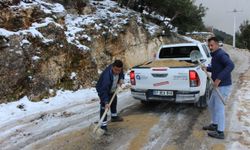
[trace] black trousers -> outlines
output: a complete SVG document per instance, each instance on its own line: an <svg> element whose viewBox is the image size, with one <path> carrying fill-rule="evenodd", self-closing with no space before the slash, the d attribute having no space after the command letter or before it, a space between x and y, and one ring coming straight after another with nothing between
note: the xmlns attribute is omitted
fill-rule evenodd
<svg viewBox="0 0 250 150"><path fill-rule="evenodd" d="M115 95L114 99L110 107L111 114L113 114L117 113L117 95ZM101 101L100 106L100 118L101 118L105 110L105 103ZM107 115L106 115L103 121L102 126L107 126ZM110 101L114 93L113 93L109 95L110 99Z"/></svg>

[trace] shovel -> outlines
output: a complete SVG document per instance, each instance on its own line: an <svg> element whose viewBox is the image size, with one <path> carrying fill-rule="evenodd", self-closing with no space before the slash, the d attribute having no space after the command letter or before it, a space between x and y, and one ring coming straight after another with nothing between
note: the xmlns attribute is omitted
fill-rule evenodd
<svg viewBox="0 0 250 150"><path fill-rule="evenodd" d="M200 66L202 67L202 62L201 64L200 60L202 57L201 53L199 51L195 50L193 50L192 52L191 50L190 57L191 61L193 62L197 61ZM214 87L216 92L217 92L218 96L219 94L220 99L225 106L226 104L224 98L221 93L217 87ZM208 78L209 78L213 85L214 85L214 82L211 77L208 73L207 70L204 70L204 71L206 74Z"/></svg>
<svg viewBox="0 0 250 150"><path fill-rule="evenodd" d="M103 121L109 109L110 108L106 108L101 118L97 124L95 125L96 124L91 124L90 128L90 132L93 134L91 134L93 138L94 137L96 139L100 139L100 138L105 132L106 131L100 128ZM114 99L116 94L118 93L119 89L120 88L117 88L110 101L109 100L109 105L110 107Z"/></svg>

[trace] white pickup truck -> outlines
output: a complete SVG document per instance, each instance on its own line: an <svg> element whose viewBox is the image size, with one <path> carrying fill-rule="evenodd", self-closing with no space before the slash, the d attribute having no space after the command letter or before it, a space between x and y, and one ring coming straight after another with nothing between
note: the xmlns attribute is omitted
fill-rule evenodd
<svg viewBox="0 0 250 150"><path fill-rule="evenodd" d="M135 66L131 69L130 75L131 89L131 93L134 98L141 100L141 102L146 104L150 101L170 101L178 103L195 103L199 107L206 107L208 101L210 97L212 86L204 71L200 67L197 62L192 62L190 58L190 52L194 50L198 50L202 55L201 63L205 65L210 64L211 58L208 48L205 43L195 42L190 43L183 43L179 44L165 45L161 46L156 56L155 60L145 63L141 65Z"/></svg>

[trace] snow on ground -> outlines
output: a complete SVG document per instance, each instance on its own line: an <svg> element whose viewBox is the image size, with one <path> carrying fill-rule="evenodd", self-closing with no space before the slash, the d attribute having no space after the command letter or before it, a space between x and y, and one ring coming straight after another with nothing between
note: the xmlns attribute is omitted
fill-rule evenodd
<svg viewBox="0 0 250 150"><path fill-rule="evenodd" d="M224 46L232 59L233 59L236 66L235 67L232 75L235 80L233 85L235 90L233 91L232 92L232 104L231 104L227 106L229 110L227 114L229 128L228 126L228 139L230 143L231 144L227 145L227 149L232 150L240 149L241 150L246 150L250 149L250 94L250 72L249 68L250 58L250 54L248 50L236 49L232 49L232 46L231 46L224 44ZM238 77L237 74L241 74Z"/></svg>
<svg viewBox="0 0 250 150"><path fill-rule="evenodd" d="M64 134L69 132L88 127L92 122L98 121L99 117L99 99L96 91L93 87L88 89L81 89L77 91L66 91L60 90L56 92L56 96L45 99L39 102L31 102L26 96L19 100L15 102L0 104L0 147L3 149L11 149L15 148L19 149L26 148L28 149L37 143L44 141L48 141L56 136ZM133 99L130 94L130 91L126 90L118 94L118 112L138 102ZM125 80L126 84L128 84L128 73L126 73ZM76 75L72 71L72 76Z"/></svg>
<svg viewBox="0 0 250 150"><path fill-rule="evenodd" d="M250 148L250 90L249 92L250 86L250 81L248 80L243 82L244 86L237 90L236 96L237 94L238 96L237 102L235 102L234 107L236 110L236 115L232 124L231 130L239 134L239 140L234 141L232 145L231 150L237 149L246 150Z"/></svg>
<svg viewBox="0 0 250 150"><path fill-rule="evenodd" d="M92 100L97 98L97 94L95 89L93 88L89 88L91 89L82 89L74 92L72 91L57 91L57 96L46 99L41 100L43 101L37 102L31 102L26 96L18 101L0 105L0 125L13 120L24 117L29 115L48 111L63 107L64 106L69 106L78 103L83 103L83 102L87 103L91 101Z"/></svg>
<svg viewBox="0 0 250 150"><path fill-rule="evenodd" d="M70 91L66 90L64 91L60 90L56 92L56 96L55 97L51 97L47 99L43 99L42 101L38 102L34 102L30 101L28 97L26 96L15 102L0 104L0 125L10 121L25 117L26 116L30 116L28 115L54 110L60 108L77 104L88 104L94 101L99 101L98 98L97 92L96 92L95 88L89 88L87 89L82 89L75 91ZM129 70L125 75L125 84L129 86ZM76 73L72 72L71 76L73 79L76 75Z"/></svg>
<svg viewBox="0 0 250 150"><path fill-rule="evenodd" d="M32 102L26 97L23 98L16 102L5 104L0 104L0 145L3 149L24 148L30 149L32 146L44 141L48 141L59 135L63 135L69 132L85 128L89 126L92 122L98 121L99 115L99 100L95 89L91 88L92 89L85 89L79 90L75 92L71 91L58 91L56 96L48 99L44 99L39 102ZM124 109L133 105L139 102L131 98L130 91L125 91L118 94L118 112Z"/></svg>
<svg viewBox="0 0 250 150"><path fill-rule="evenodd" d="M98 116L96 114L98 111L98 102L97 95L94 89L93 88L89 89L85 89L79 90L75 92L71 91L57 91L57 96L45 99L39 102L31 102L26 96L18 101L0 105L0 145L1 149L21 149L30 144L37 142L37 141L49 138L56 134L60 134L62 132L66 132L66 130L73 129L75 125L81 123L85 123L85 128L87 125L87 123L91 122L91 119L87 119L90 114L95 115L91 118L98 120Z"/></svg>
<svg viewBox="0 0 250 150"><path fill-rule="evenodd" d="M237 101L234 102L234 108L236 109L234 113L233 114L235 115L232 121L230 130L235 132L235 134L233 134L232 138L234 142L232 143L231 150L239 149L243 150L247 150L250 149L250 90L249 92L250 86L250 72L249 70L248 76L248 80L243 81L243 87L237 90L236 95L238 95Z"/></svg>

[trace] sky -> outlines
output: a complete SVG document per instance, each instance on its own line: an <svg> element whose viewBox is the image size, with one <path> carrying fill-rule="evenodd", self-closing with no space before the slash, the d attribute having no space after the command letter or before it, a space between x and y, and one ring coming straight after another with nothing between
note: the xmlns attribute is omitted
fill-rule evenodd
<svg viewBox="0 0 250 150"><path fill-rule="evenodd" d="M235 9L242 12L238 12L236 16L236 31L240 30L239 29L240 24L242 24L244 20L249 20L250 22L250 0L195 0L195 2L198 6L201 3L206 7L208 8L206 15L203 19L204 22L206 26L211 26L214 28L216 28L232 35L233 33L233 17L234 13L231 12Z"/></svg>

